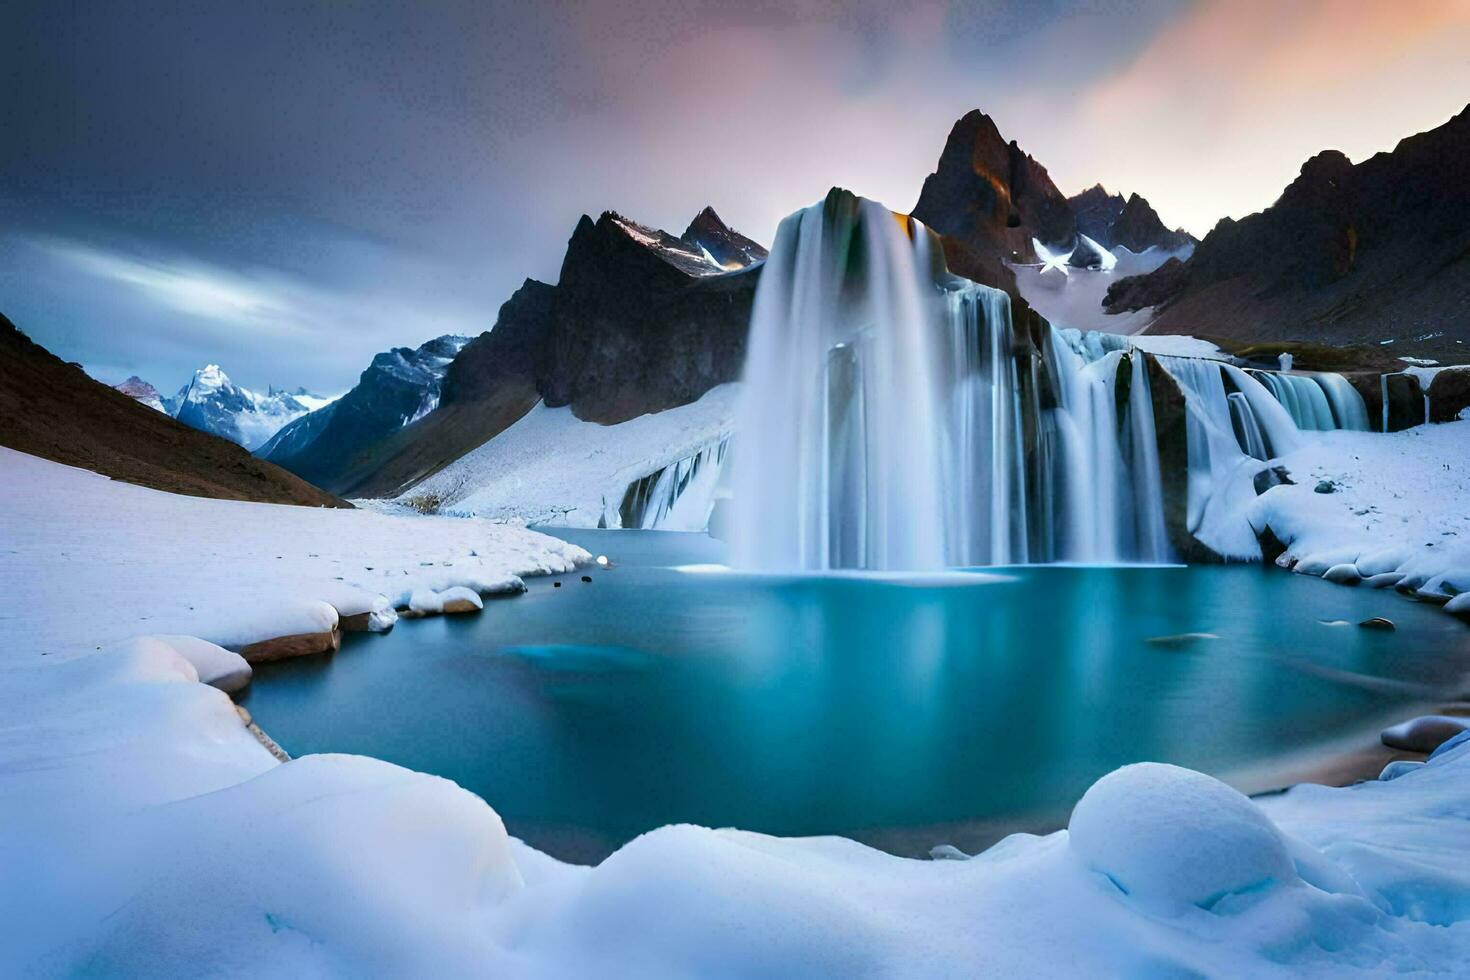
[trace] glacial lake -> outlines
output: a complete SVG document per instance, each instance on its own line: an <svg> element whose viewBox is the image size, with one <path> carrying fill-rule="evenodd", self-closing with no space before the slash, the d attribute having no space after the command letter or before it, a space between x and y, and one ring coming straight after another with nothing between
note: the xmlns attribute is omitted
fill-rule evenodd
<svg viewBox="0 0 1470 980"><path fill-rule="evenodd" d="M1392 593L1337 586L1259 566L1133 567L1035 566L920 578L747 576L699 569L722 558L721 546L701 535L630 531L557 531L616 565L530 582L528 594L487 601L483 614L401 622L387 635L349 635L340 653L259 666L244 704L288 753L358 752L452 779L489 801L517 837L566 860L595 861L642 832L671 822L726 826L790 836L840 834L913 856L944 842L975 850L1014 830L1048 830L1064 824L1071 805L1096 778L1128 761L1155 760L1190 766L1258 790L1310 760L1374 742L1378 729L1416 706L1459 695L1470 664L1470 630L1450 616ZM1348 625L1377 614L1394 620L1396 633Z"/></svg>

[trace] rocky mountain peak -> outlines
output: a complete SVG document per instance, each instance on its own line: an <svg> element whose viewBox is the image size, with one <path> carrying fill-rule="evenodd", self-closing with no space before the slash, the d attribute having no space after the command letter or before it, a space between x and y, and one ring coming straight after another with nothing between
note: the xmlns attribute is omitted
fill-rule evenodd
<svg viewBox="0 0 1470 980"><path fill-rule="evenodd" d="M1077 224L1071 207L1042 166L1012 141L1006 141L991 117L978 110L971 110L953 125L934 172L927 177L911 214L941 236L946 261L952 272L1018 295L1014 274L1005 263L1036 261L1033 238L1057 252L1069 252L1076 240Z"/></svg>
<svg viewBox="0 0 1470 980"><path fill-rule="evenodd" d="M741 268L766 258L767 250L753 240L739 233L726 224L710 206L706 206L693 219L680 237L685 243L700 249L719 264L728 270Z"/></svg>

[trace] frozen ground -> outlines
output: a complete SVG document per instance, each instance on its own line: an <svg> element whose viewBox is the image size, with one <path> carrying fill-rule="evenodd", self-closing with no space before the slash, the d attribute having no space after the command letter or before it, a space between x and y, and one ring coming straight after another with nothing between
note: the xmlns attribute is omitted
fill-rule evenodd
<svg viewBox="0 0 1470 980"><path fill-rule="evenodd" d="M1349 565L1362 577L1397 574L1400 580L1378 579L1373 585L1393 585L1442 598L1470 591L1470 421L1421 426L1391 434L1338 431L1310 434L1301 447L1280 460L1296 484L1274 487L1250 503L1246 516L1256 530L1268 526L1288 548L1280 561L1303 573L1321 575L1340 565Z"/></svg>
<svg viewBox="0 0 1470 980"><path fill-rule="evenodd" d="M785 840L728 830L668 826L635 840L593 869L562 865L510 839L489 803L444 780L361 757L321 754L281 764L246 730L226 694L198 682L199 671L172 641L100 643L133 632L190 632L222 637L220 624L246 618L256 630L280 631L280 611L332 585L396 593L429 579L437 586L564 566L575 552L523 530L472 523L198 500L122 485L73 469L3 450L0 586L7 597L0 649L0 975L864 976L1091 975L1332 976L1458 973L1470 958L1470 740L1395 779L1338 791L1306 786L1256 804L1207 777L1166 766L1132 766L1103 778L1077 805L1069 830L1041 838L1017 835L969 861L898 859L839 838Z"/></svg>
<svg viewBox="0 0 1470 980"><path fill-rule="evenodd" d="M96 474L0 448L0 619L0 662L71 655L141 634L191 634L231 648L281 636L331 629L338 616L370 610L381 594L394 606L404 606L414 590L467 586L481 593L519 589L519 575L564 571L588 555L576 546L519 528L445 518L392 517L363 511L305 508L179 496L110 480Z"/></svg>
<svg viewBox="0 0 1470 980"><path fill-rule="evenodd" d="M730 434L739 385L728 384L716 387L692 404L608 426L578 420L569 408L549 408L540 403L508 429L438 473L404 492L398 500L433 499L443 513L473 515L494 520L595 527L607 516L609 526L617 526L617 512L627 485Z"/></svg>

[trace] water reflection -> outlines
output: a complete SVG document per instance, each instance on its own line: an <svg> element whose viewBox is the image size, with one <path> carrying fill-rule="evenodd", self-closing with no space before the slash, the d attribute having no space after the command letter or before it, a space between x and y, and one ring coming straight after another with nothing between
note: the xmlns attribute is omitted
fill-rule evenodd
<svg viewBox="0 0 1470 980"><path fill-rule="evenodd" d="M1099 775L1122 763L1153 758L1220 772L1336 736L1428 691L1457 682L1467 669L1463 627L1437 613L1380 593L1341 588L1260 568L1033 568L969 586L903 586L860 578L794 579L684 574L631 561L605 539L594 550L612 553L620 567L596 573L593 584L554 589L544 580L518 599L490 603L479 617L428 619L350 643L337 655L261 667L247 704L266 729L291 752L356 751L447 776L485 796L515 832L557 854L590 860L652 826L683 821L801 835L978 821L1009 821L1067 806ZM1390 634L1323 626L1318 619L1359 619L1386 612L1400 625ZM1218 633L1218 641L1160 645L1148 639L1192 632ZM657 536L637 542L644 561L659 559ZM1360 676L1390 683L1344 682Z"/></svg>

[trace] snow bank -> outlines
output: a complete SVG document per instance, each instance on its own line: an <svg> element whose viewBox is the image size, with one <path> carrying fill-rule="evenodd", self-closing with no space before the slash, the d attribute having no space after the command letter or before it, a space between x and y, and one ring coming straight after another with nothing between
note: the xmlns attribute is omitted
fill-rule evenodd
<svg viewBox="0 0 1470 980"><path fill-rule="evenodd" d="M433 499L441 512L477 516L494 520L595 527L606 520L607 526L618 526L618 510L628 485L731 434L739 384L725 384L710 390L695 403L608 426L578 420L569 408L548 408L541 403L502 433L399 496L399 502Z"/></svg>
<svg viewBox="0 0 1470 980"><path fill-rule="evenodd" d="M1304 787L1255 803L1204 776L1165 766L1134 766L1100 780L1076 807L1071 828L1045 837L1015 835L971 860L913 861L833 838L786 840L730 830L669 826L637 838L594 869L563 865L511 839L490 805L447 781L366 758L322 754L280 763L250 734L225 693L197 682L201 668L169 638L92 649L111 634L208 631L220 612L247 609L270 636L281 628L273 610L344 588L370 612L376 595L427 588L454 575L481 582L565 566L585 553L523 530L484 524L177 498L6 451L0 503L9 519L0 547L0 584L8 598L0 638L0 974L594 976L791 975L890 976L1052 975L1375 976L1398 972L1457 972L1470 956L1470 824L1465 820L1470 738L1438 751L1425 766L1348 790Z"/></svg>
<svg viewBox="0 0 1470 980"><path fill-rule="evenodd" d="M1351 581L1350 569L1376 587L1390 583L1380 576L1397 575L1396 587L1442 602L1470 589L1470 422L1457 421L1386 434L1345 431L1314 433L1301 447L1280 459L1296 484L1275 486L1253 500L1241 515L1257 533L1268 527L1287 548L1277 563L1303 573ZM1331 492L1316 492L1320 483L1331 486Z"/></svg>
<svg viewBox="0 0 1470 980"><path fill-rule="evenodd" d="M342 617L405 605L414 589L468 588L478 593L520 591L522 575L564 572L591 558L583 549L535 532L473 520L395 516L359 511L320 509L185 497L112 481L96 474L0 448L0 513L5 514L0 546L0 593L6 597L0 660L73 655L139 635L183 634L235 649L260 640L333 629Z"/></svg>
<svg viewBox="0 0 1470 980"><path fill-rule="evenodd" d="M0 664L0 867L0 973L197 975L786 976L1164 975L1345 976L1458 969L1470 955L1470 865L1457 859L1470 843L1462 806L1470 769L1470 740L1393 779L1339 791L1307 786L1255 803L1205 776L1165 766L1131 766L1099 781L1077 806L1069 829L1044 837L1016 835L971 860L920 861L898 858L837 838L790 840L679 825L643 835L594 868L568 867L509 839L491 806L447 781L350 755L307 756L281 765L247 733L224 693L194 682L191 664L165 643L123 645L70 661Z"/></svg>

